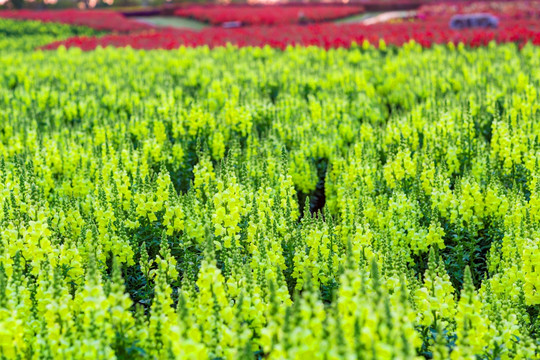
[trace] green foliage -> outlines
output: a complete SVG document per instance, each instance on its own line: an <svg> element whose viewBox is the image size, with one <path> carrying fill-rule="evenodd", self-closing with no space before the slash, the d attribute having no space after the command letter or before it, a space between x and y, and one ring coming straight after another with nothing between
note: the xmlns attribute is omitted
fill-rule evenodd
<svg viewBox="0 0 540 360"><path fill-rule="evenodd" d="M78 49L49 52L4 51L0 53L0 230L0 352L2 357L127 358L236 358L491 359L538 359L539 264L540 254L539 115L540 49L507 45L471 50L442 46L425 49L411 44L383 52L374 49L266 48L200 48L150 52L108 48L85 53ZM11 29L11 38L31 32L30 28Z"/></svg>
<svg viewBox="0 0 540 360"><path fill-rule="evenodd" d="M103 33L89 28L83 27L66 25L54 23L45 23L38 21L23 21L0 18L0 52L25 51L29 51L52 42L75 36L94 36Z"/></svg>

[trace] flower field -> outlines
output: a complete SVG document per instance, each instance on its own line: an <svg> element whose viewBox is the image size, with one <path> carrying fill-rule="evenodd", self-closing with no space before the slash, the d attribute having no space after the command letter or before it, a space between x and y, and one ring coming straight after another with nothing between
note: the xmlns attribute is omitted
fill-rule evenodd
<svg viewBox="0 0 540 360"><path fill-rule="evenodd" d="M306 25L296 24L301 7L273 6L267 9L262 7L191 7L177 10L177 15L191 16L218 25L224 22L241 19L246 24L257 24L240 28L225 29L220 26L208 27L198 31L188 29L168 28L157 29L141 24L142 28L127 32L122 30L134 21L124 17L127 24L111 21L112 27L118 27L113 34L102 36L76 36L47 44L43 49L55 49L60 46L71 47L78 47L84 50L92 50L99 46L130 47L137 49L176 49L184 46L193 47L201 46L218 47L230 44L241 47L251 46L260 47L269 46L281 49L297 45L330 48L346 48L367 43L377 47L382 39L386 45L401 46L413 40L424 47L430 47L434 44L462 43L470 47L486 46L489 42L504 43L512 42L522 46L528 42L540 45L540 2L517 1L481 3L475 2L446 5L435 4L422 6L415 17L370 25L351 23L340 24L325 22ZM495 14L501 19L498 29L478 29L456 30L450 29L449 22L452 14L473 12L487 12ZM312 10L319 22L323 20L322 15L338 17L337 13L333 13L331 6L305 6L304 15L309 18ZM341 11L353 11L354 7L332 7Z"/></svg>
<svg viewBox="0 0 540 360"><path fill-rule="evenodd" d="M430 4L426 4L420 7L418 16L422 18L435 16L447 18L455 14L472 13L488 13L493 14L504 19L521 19L540 18L540 1L527 1L520 0L516 1L463 2Z"/></svg>
<svg viewBox="0 0 540 360"><path fill-rule="evenodd" d="M123 33L134 32L152 29L148 25L132 20L123 16L119 13L114 11L100 10L85 11L77 10L54 10L44 11L22 10L15 11L11 10L0 11L0 18L5 18L21 20L31 20L43 22L47 22L87 27L97 30L121 32Z"/></svg>
<svg viewBox="0 0 540 360"><path fill-rule="evenodd" d="M106 35L95 29L45 22L0 19L0 314L0 359L402 359L539 360L540 354L540 49L529 37L473 43L403 42L366 41L327 47L329 24L316 27L287 26L320 33L310 46L227 46L173 43L183 30ZM34 49L52 40L93 41L94 46L57 47L53 50ZM129 36L139 40L141 50L100 46ZM173 50L145 50L168 35L170 43L154 46ZM501 28L498 37L512 30Z"/></svg>
<svg viewBox="0 0 540 360"><path fill-rule="evenodd" d="M353 24L320 24L304 26L296 25L256 26L234 29L226 29L211 27L200 31L172 29L132 34L112 34L99 37L77 36L48 44L43 49L55 49L61 46L68 47L78 47L84 50L92 50L99 46L130 47L137 49L173 49L184 47L208 46L212 48L230 44L241 47L251 46L260 47L268 46L281 49L296 45L307 46L317 46L327 48L349 48L354 43L359 46L366 43L377 47L382 39L386 45L402 46L412 40L425 47L430 47L434 44L446 44L450 42L456 45L462 43L472 47L484 46L491 42L504 43L510 42L522 45L528 42L540 45L540 21L532 21L508 20L497 29L450 30L447 21L428 21L387 23L371 25Z"/></svg>

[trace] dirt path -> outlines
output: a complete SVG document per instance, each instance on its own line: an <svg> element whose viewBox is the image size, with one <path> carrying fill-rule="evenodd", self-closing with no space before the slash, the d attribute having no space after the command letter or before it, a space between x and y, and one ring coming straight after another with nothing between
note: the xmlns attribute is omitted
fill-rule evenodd
<svg viewBox="0 0 540 360"><path fill-rule="evenodd" d="M170 16L146 16L142 17L134 17L134 19L140 22L158 27L172 27L186 29L196 30L200 30L208 26L207 24L194 20L180 17Z"/></svg>
<svg viewBox="0 0 540 360"><path fill-rule="evenodd" d="M386 22L390 20L404 18L414 17L416 15L416 11L397 11L380 13L376 12L370 13L365 13L348 18L337 20L336 23L346 24L357 23L368 25L374 24L382 22Z"/></svg>
<svg viewBox="0 0 540 360"><path fill-rule="evenodd" d="M366 25L370 25L378 23L385 22L396 19L408 18L416 16L416 11L412 10L413 11L404 11L386 12L376 16L368 18L362 21L361 22L361 23Z"/></svg>

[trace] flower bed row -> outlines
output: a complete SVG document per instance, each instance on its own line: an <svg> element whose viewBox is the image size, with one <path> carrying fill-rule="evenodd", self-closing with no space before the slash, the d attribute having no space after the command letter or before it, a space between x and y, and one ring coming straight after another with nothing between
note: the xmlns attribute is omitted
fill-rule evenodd
<svg viewBox="0 0 540 360"><path fill-rule="evenodd" d="M14 11L10 10L0 11L0 18L6 18L22 20L35 20L45 22L51 22L72 25L85 26L97 30L112 31L126 33L136 31L147 30L153 27L127 18L120 13L114 11L100 10L82 11L84 10L69 10L52 10L42 11L24 10Z"/></svg>
<svg viewBox="0 0 540 360"><path fill-rule="evenodd" d="M480 2L462 2L446 3L428 4L421 6L418 10L418 17L421 19L447 18L455 14L476 13L489 13L497 16L503 19L527 19L540 17L540 1L488 1Z"/></svg>
<svg viewBox="0 0 540 360"><path fill-rule="evenodd" d="M245 25L266 25L293 24L306 21L309 22L319 22L333 20L359 14L363 12L364 8L360 6L281 6L277 5L271 6L221 6L217 5L212 7L204 6L192 6L185 8L181 8L175 11L175 16L187 17L206 22L215 25L221 25L227 22L238 21Z"/></svg>
<svg viewBox="0 0 540 360"><path fill-rule="evenodd" d="M60 46L71 47L79 47L85 50L91 50L99 46L131 47L138 49L172 49L184 46L192 47L206 45L211 47L224 46L229 43L240 47L251 46L261 47L266 45L283 49L290 45L319 46L326 48L348 47L354 42L360 45L366 41L377 46L380 39L384 39L386 44L400 46L412 40L427 48L436 43L462 43L473 47L486 45L493 40L499 43L513 42L523 44L529 41L535 44L540 45L540 28L536 22L508 21L498 29L482 30L450 30L446 24L426 22L408 22L379 24L368 26L357 24L342 25L324 24L304 26L290 25L267 27L250 27L235 29L208 28L198 32L194 31L172 30L148 33L121 35L108 35L100 38L84 37L76 37L47 45L43 49L54 49Z"/></svg>

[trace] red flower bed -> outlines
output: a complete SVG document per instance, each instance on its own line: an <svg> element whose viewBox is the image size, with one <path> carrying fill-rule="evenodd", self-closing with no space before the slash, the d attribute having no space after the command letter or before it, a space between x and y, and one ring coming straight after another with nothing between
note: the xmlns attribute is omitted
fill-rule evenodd
<svg viewBox="0 0 540 360"><path fill-rule="evenodd" d="M244 25L272 25L295 24L303 21L316 22L328 21L361 13L365 10L360 6L312 6L308 5L304 6L281 6L277 5L269 6L217 6L190 6L186 8L182 8L175 11L175 16L189 17L215 25L221 25L227 22L239 21Z"/></svg>
<svg viewBox="0 0 540 360"><path fill-rule="evenodd" d="M523 19L540 18L540 1L491 1L487 2L470 2L429 4L421 6L418 10L418 17L421 19L448 18L456 14L485 13L489 13L497 16L502 19Z"/></svg>
<svg viewBox="0 0 540 360"><path fill-rule="evenodd" d="M375 45L383 38L387 44L400 46L412 39L426 48L435 43L462 43L472 46L486 45L491 41L523 44L529 41L540 46L540 21L535 18L540 16L540 2L498 2L494 3L449 3L443 8L438 5L426 5L420 9L418 18L371 25L326 23L303 26L295 24L285 24L270 26L253 26L234 29L227 29L212 27L197 31L167 28L157 29L153 32L109 35L97 38L76 37L46 45L44 49L53 49L63 45L67 47L79 47L85 50L91 50L99 46L132 47L138 49L170 49L186 46L191 47L205 45L213 47L231 44L238 46L270 46L283 49L290 45L320 46L325 48L348 47L354 42L360 45L366 40ZM69 10L36 12L29 11L11 12L0 12L0 16L61 22L71 24L84 25L103 30L130 31L152 28L125 18L120 14L107 11L95 11L85 12ZM321 14L326 14L325 19L338 14L338 10L351 11L350 7L333 5L303 6L298 5L284 6L252 7L245 13L241 13L246 6L225 7L246 15L246 19L240 21L256 23L298 21L298 8L304 9L304 16L309 17L308 9L313 9L318 15L313 15L313 19L323 19ZM500 17L501 21L498 29L478 29L452 30L449 26L449 18L456 13L471 13L474 12L490 12ZM226 18L226 11L223 18L213 18L215 22L239 20L241 18ZM203 10L218 9L223 13L224 6L206 6ZM257 17L248 12L254 10L264 13L266 17ZM202 9L204 7L191 7L183 10ZM333 14L328 8L337 10Z"/></svg>
<svg viewBox="0 0 540 360"><path fill-rule="evenodd" d="M44 22L53 22L72 25L84 26L98 30L122 32L130 32L154 28L149 25L125 18L122 14L117 12L104 10L91 10L87 11L81 10L53 10L39 11L25 10L13 11L0 11L0 18L7 18L25 20L36 20Z"/></svg>
<svg viewBox="0 0 540 360"><path fill-rule="evenodd" d="M332 24L323 24L306 26L290 25L267 27L249 27L237 29L208 28L199 32L167 29L169 30L148 34L110 35L98 38L77 37L47 45L43 49L54 49L62 45L69 47L79 47L85 50L91 50L99 46L112 46L121 47L130 46L137 49L173 49L182 46L193 46L207 45L211 47L224 46L229 43L239 46L270 46L283 49L289 45L320 46L326 48L349 47L353 41L360 45L365 39L376 46L382 38L388 44L400 46L412 39L426 48L436 43L462 42L473 47L486 45L491 41L525 43L529 41L540 46L540 27L538 22L506 21L497 29L488 29L450 30L447 23L422 21L418 22L387 23L368 26L357 24L340 25Z"/></svg>

